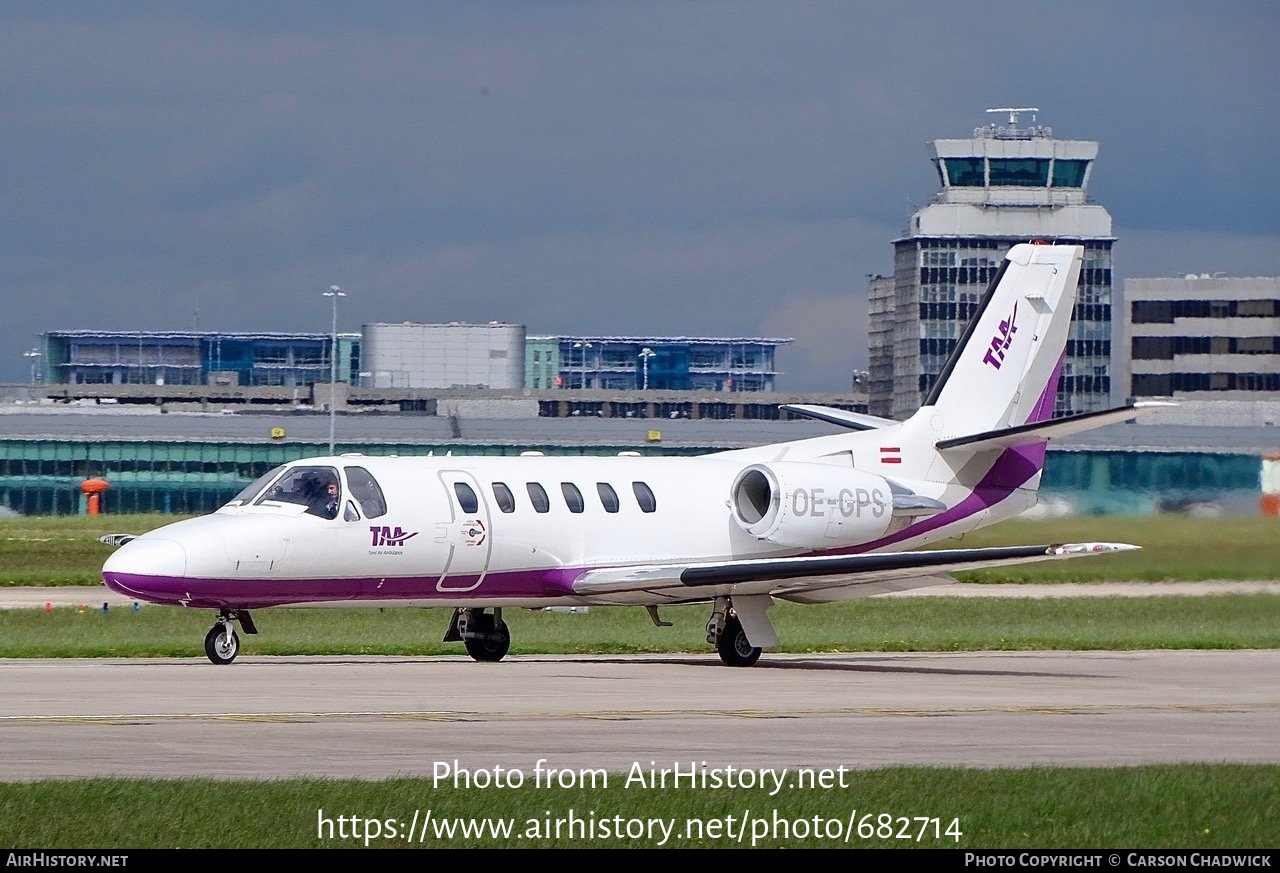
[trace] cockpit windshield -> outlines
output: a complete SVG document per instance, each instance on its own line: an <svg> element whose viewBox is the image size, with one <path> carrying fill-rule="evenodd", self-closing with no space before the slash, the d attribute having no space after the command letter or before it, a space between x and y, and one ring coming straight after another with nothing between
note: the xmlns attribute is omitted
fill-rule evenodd
<svg viewBox="0 0 1280 873"><path fill-rule="evenodd" d="M305 506L308 513L329 519L336 518L341 499L341 489L336 469L331 467L315 466L298 466L288 470L255 501L255 505L271 502L291 503Z"/></svg>
<svg viewBox="0 0 1280 873"><path fill-rule="evenodd" d="M243 489L225 505L230 506L237 506L249 503L257 496L260 491L284 469L283 465L274 468L256 479Z"/></svg>

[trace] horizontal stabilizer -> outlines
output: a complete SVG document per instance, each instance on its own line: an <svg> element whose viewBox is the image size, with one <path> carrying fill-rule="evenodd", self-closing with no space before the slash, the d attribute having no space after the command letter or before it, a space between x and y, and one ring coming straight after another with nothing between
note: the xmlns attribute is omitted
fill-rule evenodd
<svg viewBox="0 0 1280 873"><path fill-rule="evenodd" d="M901 424L896 421L879 417L826 406L803 404L784 404L779 407L799 416L818 420L854 430L874 430Z"/></svg>
<svg viewBox="0 0 1280 873"><path fill-rule="evenodd" d="M1133 550L1139 546L1115 543L1079 543L1067 544L815 556L621 567L587 571L573 583L574 594L603 598L618 596L618 602L628 602L626 595L642 592L650 594L660 592L674 600L691 599L700 593L704 599L716 586L734 586L737 593L799 592L808 588L816 589L881 582L942 573ZM809 586L798 580L811 580Z"/></svg>
<svg viewBox="0 0 1280 873"><path fill-rule="evenodd" d="M1145 412L1159 407L1176 406L1174 402L1146 401L1108 410L1079 414L1056 419L993 430L962 437L939 441L935 446L942 451L962 448L969 451L1012 447L1040 442L1130 420Z"/></svg>

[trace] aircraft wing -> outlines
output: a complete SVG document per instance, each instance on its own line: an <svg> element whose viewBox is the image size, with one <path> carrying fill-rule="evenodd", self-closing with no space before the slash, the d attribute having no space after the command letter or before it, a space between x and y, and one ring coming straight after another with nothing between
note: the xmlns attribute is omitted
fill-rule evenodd
<svg viewBox="0 0 1280 873"><path fill-rule="evenodd" d="M919 577L932 577L931 585L941 581L937 575L951 572L1133 550L1140 547L1121 543L1075 543L1062 544L821 556L643 565L586 571L573 584L575 594L607 601L636 602L635 594L652 594L672 601L713 597L721 587L731 587L735 594L790 594L829 588L867 585L869 594L882 593L888 583ZM911 586L889 585L894 588Z"/></svg>
<svg viewBox="0 0 1280 873"><path fill-rule="evenodd" d="M809 404L782 404L780 408L800 416L822 421L854 430L873 430L899 425L898 421L836 408Z"/></svg>

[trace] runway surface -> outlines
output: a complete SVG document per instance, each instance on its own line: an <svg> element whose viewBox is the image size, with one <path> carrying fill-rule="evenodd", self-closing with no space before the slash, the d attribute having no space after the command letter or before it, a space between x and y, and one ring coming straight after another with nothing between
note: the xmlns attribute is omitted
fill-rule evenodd
<svg viewBox="0 0 1280 873"><path fill-rule="evenodd" d="M1056 652L794 656L766 654L754 669L724 668L714 656L598 657L514 657L494 665L456 658L251 657L221 668L201 659L0 661L0 781L99 776L270 778L297 776L380 778L433 775L441 764L475 770L518 769L531 780L540 758L544 768L627 770L634 764L662 766L866 768L896 764L998 767L1033 765L1107 766L1171 762L1280 762L1280 650L1254 651Z"/></svg>

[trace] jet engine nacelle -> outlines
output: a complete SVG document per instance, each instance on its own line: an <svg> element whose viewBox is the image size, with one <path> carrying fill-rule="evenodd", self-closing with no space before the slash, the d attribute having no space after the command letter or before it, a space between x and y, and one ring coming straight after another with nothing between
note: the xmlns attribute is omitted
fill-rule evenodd
<svg viewBox="0 0 1280 873"><path fill-rule="evenodd" d="M807 462L783 462L748 466L739 473L732 484L730 504L734 518L744 531L758 539L790 547L820 549L859 544L877 538L885 533L893 517L893 494L885 478L851 468Z"/></svg>

